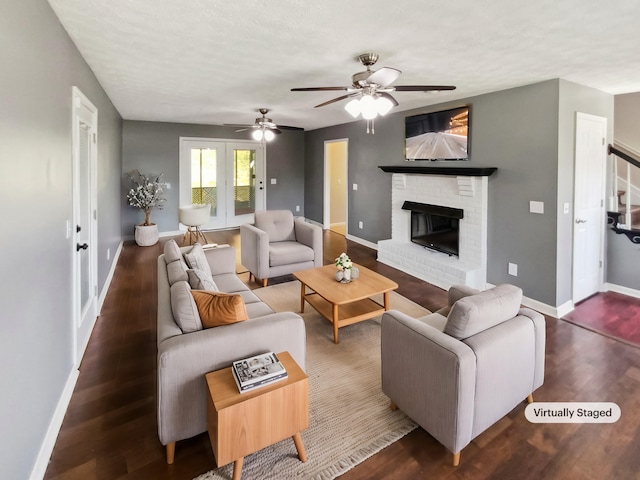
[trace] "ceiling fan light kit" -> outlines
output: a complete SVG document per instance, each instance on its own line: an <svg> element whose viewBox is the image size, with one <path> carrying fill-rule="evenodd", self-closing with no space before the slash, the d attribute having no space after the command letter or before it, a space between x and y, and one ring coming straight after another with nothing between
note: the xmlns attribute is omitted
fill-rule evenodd
<svg viewBox="0 0 640 480"><path fill-rule="evenodd" d="M240 127L240 129L235 132L239 132L252 129L251 136L255 141L266 141L268 142L274 139L276 134L282 134L281 129L296 130L303 130L303 128L279 125L274 124L271 118L267 118L266 115L269 111L269 109L263 108L257 109L263 116L256 118L254 124L250 125L224 124L227 126Z"/></svg>
<svg viewBox="0 0 640 480"><path fill-rule="evenodd" d="M365 53L358 56L358 60L366 67L366 71L356 73L352 77L352 85L347 87L315 87L293 88L292 91L316 91L343 90L349 93L315 106L314 108L322 107L348 98L352 98L345 106L345 110L356 119L360 114L367 122L367 133L374 133L373 124L375 118L379 115L384 116L395 106L400 105L390 93L396 91L430 91L455 90L456 86L431 86L423 85L401 86L389 86L402 74L400 70L389 67L383 67L377 70L371 70L371 66L375 64L379 57L374 53Z"/></svg>

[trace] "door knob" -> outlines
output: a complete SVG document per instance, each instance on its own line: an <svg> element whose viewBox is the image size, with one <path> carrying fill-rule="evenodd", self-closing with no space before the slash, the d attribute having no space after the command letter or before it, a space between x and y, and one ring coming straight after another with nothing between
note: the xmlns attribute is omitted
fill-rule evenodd
<svg viewBox="0 0 640 480"><path fill-rule="evenodd" d="M76 250L78 251L83 250L87 250L89 246L88 245L87 243L82 244L82 245L78 243L76 246Z"/></svg>
<svg viewBox="0 0 640 480"><path fill-rule="evenodd" d="M576 219L576 224L586 223L587 221L588 220L577 218Z"/></svg>

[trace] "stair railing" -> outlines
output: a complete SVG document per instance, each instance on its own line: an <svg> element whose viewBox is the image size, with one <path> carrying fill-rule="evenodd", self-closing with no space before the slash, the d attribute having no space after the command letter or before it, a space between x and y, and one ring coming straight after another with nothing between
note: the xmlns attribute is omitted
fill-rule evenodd
<svg viewBox="0 0 640 480"><path fill-rule="evenodd" d="M616 233L625 234L634 243L640 243L640 236L638 230L632 230L632 197L633 191L637 188L633 185L632 176L632 168L636 168L640 169L640 154L628 147L617 144L608 144L608 153L626 161L625 176L623 179L625 186L624 191L625 195L624 206L624 225L620 221L622 216L619 212L621 204L618 192L621 192L619 184L621 179L617 161L613 161L613 191L615 200L610 203L615 203L615 212L611 211L609 215L609 222ZM610 210L614 209L613 205L610 205Z"/></svg>

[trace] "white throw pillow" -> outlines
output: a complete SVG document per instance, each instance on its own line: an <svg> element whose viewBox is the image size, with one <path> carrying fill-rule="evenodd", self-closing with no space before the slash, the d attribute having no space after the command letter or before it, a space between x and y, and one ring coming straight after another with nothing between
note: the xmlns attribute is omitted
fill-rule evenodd
<svg viewBox="0 0 640 480"><path fill-rule="evenodd" d="M213 279L211 274L207 272L203 271L199 269L187 269L188 280L190 285L192 289L196 290L219 291L219 290Z"/></svg>
<svg viewBox="0 0 640 480"><path fill-rule="evenodd" d="M184 257L188 265L191 269L204 271L210 275L212 274L210 267L203 249L201 243L195 243L192 248L189 252L184 254Z"/></svg>

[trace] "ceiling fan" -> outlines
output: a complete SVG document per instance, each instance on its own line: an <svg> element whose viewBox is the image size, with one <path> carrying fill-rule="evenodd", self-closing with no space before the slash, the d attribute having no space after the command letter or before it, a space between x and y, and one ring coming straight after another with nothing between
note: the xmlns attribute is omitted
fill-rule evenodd
<svg viewBox="0 0 640 480"><path fill-rule="evenodd" d="M274 138L275 134L281 134L283 129L292 130L303 130L302 128L282 125L276 125L271 118L267 118L266 114L271 110L264 108L257 109L263 116L256 118L254 124L250 125L236 124L224 124L225 126L242 127L235 132L240 132L248 130L253 130L251 134L254 139L258 141L265 140L270 141Z"/></svg>
<svg viewBox="0 0 640 480"><path fill-rule="evenodd" d="M385 115L392 108L399 105L396 99L392 96L390 92L417 91L431 91L454 90L456 86L415 85L390 86L398 78L402 72L397 69L389 67L383 67L377 70L370 69L377 61L379 57L377 53L363 53L356 58L366 67L366 71L356 73L352 77L352 84L348 86L326 87L314 87L292 88L291 91L346 91L346 94L317 105L313 108L321 107L349 98L353 99L345 105L345 108L354 118L361 114L367 121L367 132L369 132L369 123L379 115Z"/></svg>

